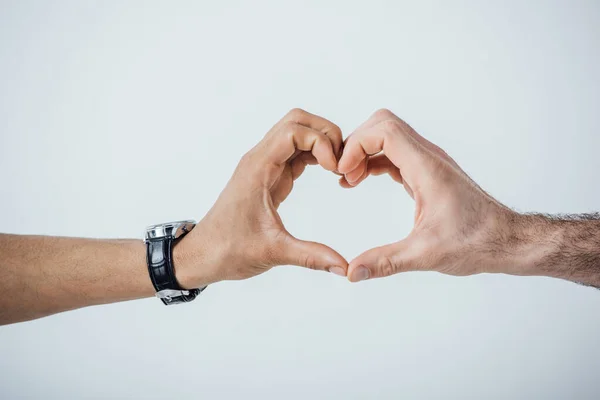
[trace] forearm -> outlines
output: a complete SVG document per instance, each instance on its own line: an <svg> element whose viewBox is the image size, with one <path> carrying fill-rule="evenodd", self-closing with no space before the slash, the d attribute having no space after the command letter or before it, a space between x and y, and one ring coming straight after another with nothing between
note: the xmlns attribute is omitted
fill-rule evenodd
<svg viewBox="0 0 600 400"><path fill-rule="evenodd" d="M555 277L593 286L600 288L600 220L598 214L586 214L571 216L549 216L537 214L527 214L523 215L515 214L510 219L511 232L507 239L508 258L513 262L508 272L518 275L537 275Z"/></svg>
<svg viewBox="0 0 600 400"><path fill-rule="evenodd" d="M0 324L23 321L85 306L101 304L152 296L154 292L146 266L145 247L141 240L105 240L36 236L8 235L0 234L0 271L2 275L0 282Z"/></svg>

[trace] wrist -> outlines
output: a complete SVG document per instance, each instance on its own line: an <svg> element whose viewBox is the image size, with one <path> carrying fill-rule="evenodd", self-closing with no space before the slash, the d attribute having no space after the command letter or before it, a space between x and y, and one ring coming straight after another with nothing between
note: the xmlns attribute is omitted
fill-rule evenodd
<svg viewBox="0 0 600 400"><path fill-rule="evenodd" d="M211 246L208 240L204 238L201 232L202 228L199 223L192 231L178 241L173 248L173 260L176 279L181 286L186 289L200 288L219 281L217 272L218 270L212 256L215 252L215 248Z"/></svg>
<svg viewBox="0 0 600 400"><path fill-rule="evenodd" d="M560 244L564 233L559 224L555 224L550 220L542 215L530 214L522 214L509 210L503 216L496 241L500 247L497 259L500 272L513 275L528 276L543 275L547 276L560 277L560 271L554 269L549 260L560 251Z"/></svg>

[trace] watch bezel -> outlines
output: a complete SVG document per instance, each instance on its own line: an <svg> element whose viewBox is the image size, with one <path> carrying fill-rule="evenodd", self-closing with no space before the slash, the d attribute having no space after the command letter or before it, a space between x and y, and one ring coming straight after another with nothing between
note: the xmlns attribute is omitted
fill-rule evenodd
<svg viewBox="0 0 600 400"><path fill-rule="evenodd" d="M145 231L144 238L144 242L147 242L148 240L171 237L172 239L176 239L189 232L193 229L197 222L193 220L183 220L181 221L177 221L152 225L147 227Z"/></svg>

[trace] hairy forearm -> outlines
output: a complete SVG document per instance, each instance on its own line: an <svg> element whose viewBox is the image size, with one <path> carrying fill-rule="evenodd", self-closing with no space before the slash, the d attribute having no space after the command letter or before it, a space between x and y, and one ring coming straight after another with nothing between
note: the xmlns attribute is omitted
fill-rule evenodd
<svg viewBox="0 0 600 400"><path fill-rule="evenodd" d="M3 277L0 281L0 324L23 321L85 306L101 304L152 296L154 292L146 267L145 245L140 240L105 240L36 236L10 235L0 234L0 270Z"/></svg>
<svg viewBox="0 0 600 400"><path fill-rule="evenodd" d="M599 214L560 215L554 216L538 214L513 214L508 221L511 227L510 233L503 239L507 240L507 252L512 260L513 266L508 272L519 275L536 275L560 278L600 288L600 218Z"/></svg>

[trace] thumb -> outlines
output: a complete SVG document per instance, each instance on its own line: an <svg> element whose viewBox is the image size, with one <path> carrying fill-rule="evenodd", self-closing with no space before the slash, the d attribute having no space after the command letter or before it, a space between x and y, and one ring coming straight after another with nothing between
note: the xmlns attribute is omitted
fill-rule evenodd
<svg viewBox="0 0 600 400"><path fill-rule="evenodd" d="M348 269L348 279L352 282L356 282L368 279L389 276L401 272L421 269L424 252L420 248L419 243L414 237L409 237L398 242L371 249L358 256L350 262Z"/></svg>
<svg viewBox="0 0 600 400"><path fill-rule="evenodd" d="M327 246L320 243L300 240L290 235L286 237L281 249L281 264L288 265L296 265L311 269L327 271L342 276L347 276L348 262L339 253Z"/></svg>

